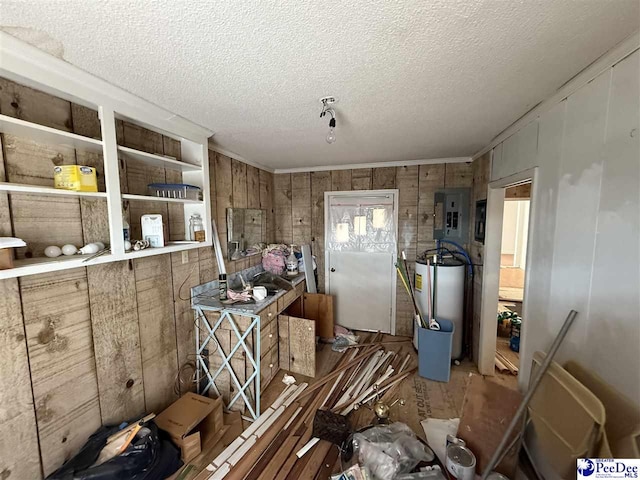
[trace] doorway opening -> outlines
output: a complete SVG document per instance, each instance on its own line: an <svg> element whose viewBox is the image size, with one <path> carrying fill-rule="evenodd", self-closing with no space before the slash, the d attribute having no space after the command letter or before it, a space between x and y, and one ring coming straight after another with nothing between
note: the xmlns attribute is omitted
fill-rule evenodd
<svg viewBox="0 0 640 480"><path fill-rule="evenodd" d="M527 292L530 286L531 259L529 245L535 240L536 192L538 169L536 167L489 183L487 196L480 321L478 363L479 372L484 375L494 375L500 370L496 362L497 353L503 353L514 366L519 370L521 358L528 358L526 338L528 329L532 328L534 319L528 317ZM512 244L506 241L510 234L504 231L505 217L513 216L515 209L516 229ZM501 335L498 314L506 308L514 315L504 326ZM529 379L527 375L514 375L507 369L505 373L511 376L521 389L525 389ZM514 352L510 347L512 334L519 335L515 343L518 352ZM517 328L512 328L516 318L521 321ZM503 232L505 236L505 250L503 258Z"/></svg>
<svg viewBox="0 0 640 480"><path fill-rule="evenodd" d="M502 226L497 321L497 333L495 367L498 372L505 373L517 374L520 366L519 352L521 327L523 322L523 306L528 237L531 188L531 181L522 184L506 188L503 209Z"/></svg>
<svg viewBox="0 0 640 480"><path fill-rule="evenodd" d="M337 323L353 330L374 331L395 334L396 286L396 273L394 265L397 259L398 201L398 190L325 192L325 292L335 296L335 317Z"/></svg>

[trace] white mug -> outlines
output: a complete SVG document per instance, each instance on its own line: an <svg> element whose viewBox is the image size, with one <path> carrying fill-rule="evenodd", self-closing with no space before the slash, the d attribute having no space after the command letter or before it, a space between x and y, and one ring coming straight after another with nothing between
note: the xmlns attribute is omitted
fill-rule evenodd
<svg viewBox="0 0 640 480"><path fill-rule="evenodd" d="M263 286L257 286L253 288L253 297L255 301L259 301L264 300L267 296L267 289Z"/></svg>

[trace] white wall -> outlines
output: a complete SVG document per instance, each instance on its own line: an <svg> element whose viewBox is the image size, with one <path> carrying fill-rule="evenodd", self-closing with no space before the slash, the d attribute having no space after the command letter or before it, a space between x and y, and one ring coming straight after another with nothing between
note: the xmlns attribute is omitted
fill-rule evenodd
<svg viewBox="0 0 640 480"><path fill-rule="evenodd" d="M505 201L503 217L503 225L501 249L501 254L515 254L516 250L516 241L518 222L518 202L512 201Z"/></svg>
<svg viewBox="0 0 640 480"><path fill-rule="evenodd" d="M494 148L491 179L496 180L538 166L538 177L534 185L535 211L531 212L535 234L529 240L531 259L528 296L529 316L523 327L523 380L527 380L533 351L547 349L570 309L578 310L579 315L559 353L558 360L576 359L602 376L608 382L635 401L640 400L640 53L636 51L624 59Z"/></svg>

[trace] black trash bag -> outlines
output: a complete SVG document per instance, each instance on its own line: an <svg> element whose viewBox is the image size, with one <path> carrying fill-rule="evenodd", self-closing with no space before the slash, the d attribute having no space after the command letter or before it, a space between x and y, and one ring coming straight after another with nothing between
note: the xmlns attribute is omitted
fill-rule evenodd
<svg viewBox="0 0 640 480"><path fill-rule="evenodd" d="M106 444L108 437L118 431L118 427L102 427L92 434L78 454L68 461L59 469L50 475L46 480L162 480L172 475L183 465L178 448L172 443L164 432L160 431L155 423L151 421L143 425L151 431L145 435L138 435L123 453L96 467L91 467L98 458L101 451Z"/></svg>

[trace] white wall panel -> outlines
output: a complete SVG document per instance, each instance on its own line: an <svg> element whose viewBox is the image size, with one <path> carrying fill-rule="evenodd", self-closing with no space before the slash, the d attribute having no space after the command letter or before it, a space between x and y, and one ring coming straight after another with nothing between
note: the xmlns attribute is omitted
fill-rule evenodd
<svg viewBox="0 0 640 480"><path fill-rule="evenodd" d="M552 341L553 332L557 331L557 320L552 320L548 314L548 308L550 301L551 283L556 219L555 215L557 203L560 163L562 154L563 134L567 102L564 101L539 118L538 162L539 168L537 179L533 186L538 215L532 215L534 223L530 229L537 234L531 236L528 241L532 260L528 265L530 280L528 290L527 306L530 320L524 322L522 328L523 342L527 342L521 350L521 370L522 384L526 385L533 352L537 350L546 350Z"/></svg>
<svg viewBox="0 0 640 480"><path fill-rule="evenodd" d="M602 376L606 377L632 398L640 402L640 286L639 224L640 220L640 53L636 53L613 67L605 143L601 154L603 161L602 183L597 221L596 243L589 305L590 317L587 341L583 356L584 362Z"/></svg>
<svg viewBox="0 0 640 480"><path fill-rule="evenodd" d="M529 317L524 319L520 383L526 386L533 352L547 349L571 308L581 312L558 356L560 361L572 358L593 369L616 388L636 401L640 398L640 246L640 53L637 51L589 83L494 149L492 181L538 166L537 180L533 187L536 212L532 212L534 237L529 238L531 253L527 302ZM530 157L535 144L535 158Z"/></svg>
<svg viewBox="0 0 640 480"><path fill-rule="evenodd" d="M602 167L601 151L605 129L610 72L605 72L589 84L568 98L558 193L550 306L548 314L558 326L571 309L577 310L580 315L566 339L559 358L576 358L585 342L588 331L588 309L597 220Z"/></svg>
<svg viewBox="0 0 640 480"><path fill-rule="evenodd" d="M514 134L503 142L503 147L501 161L495 164L492 177L494 180L506 177L523 171L532 168L537 165L538 121L533 121Z"/></svg>

